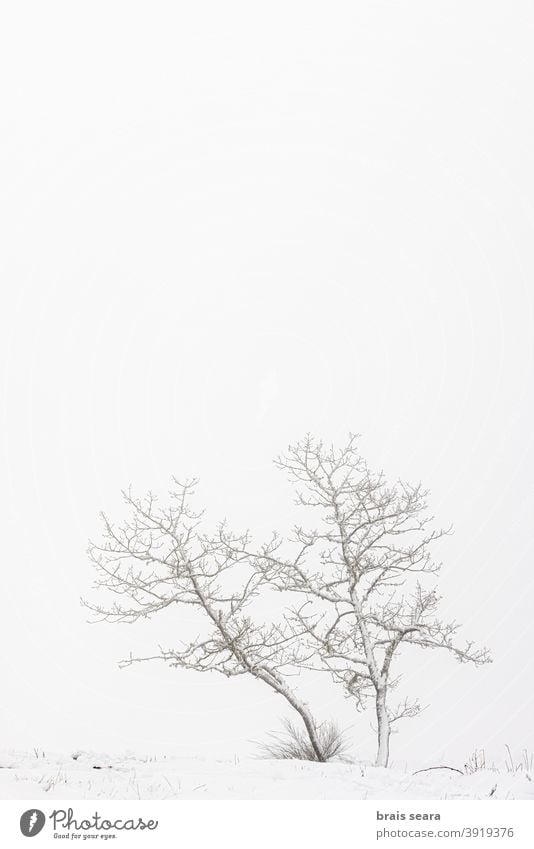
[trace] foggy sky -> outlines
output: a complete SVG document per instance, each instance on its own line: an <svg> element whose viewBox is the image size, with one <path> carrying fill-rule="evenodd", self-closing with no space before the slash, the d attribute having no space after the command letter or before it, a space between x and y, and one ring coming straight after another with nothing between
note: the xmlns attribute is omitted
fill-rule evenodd
<svg viewBox="0 0 534 849"><path fill-rule="evenodd" d="M463 623L462 636L489 645L495 662L479 671L425 651L406 658L406 688L430 707L392 739L393 762L448 756L461 764L477 745L501 760L505 746L533 748L532 440L533 104L532 6L523 2L373 2L354 3L24 4L4 11L0 50L3 87L0 120L2 190L0 456L3 592L0 720L3 747L247 755L287 710L260 682L196 675L154 664L118 670L120 657L180 639L183 613L137 626L88 625L78 597L91 595L92 576L85 553L88 537L98 537L98 511L121 516L120 489L166 493L172 476L200 476L198 504L207 508L207 524L223 517L260 537L289 529L293 514L290 490L270 461L307 431L336 442L357 431L370 466L427 486L439 524L454 524L456 533L441 546L443 613ZM361 757L372 755L371 714L358 716L326 677L305 683L306 696L321 719L334 715L352 730Z"/></svg>

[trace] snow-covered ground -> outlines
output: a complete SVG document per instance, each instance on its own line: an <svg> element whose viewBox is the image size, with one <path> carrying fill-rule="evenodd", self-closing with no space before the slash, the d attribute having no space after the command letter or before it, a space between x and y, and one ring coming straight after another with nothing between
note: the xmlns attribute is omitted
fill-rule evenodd
<svg viewBox="0 0 534 849"><path fill-rule="evenodd" d="M248 759L217 760L208 758L112 756L89 753L66 755L0 751L0 799L35 799L39 798L72 799L110 798L115 799L395 799L534 799L534 778L523 770L513 773L505 771L482 770L466 776L444 768L413 775L409 769L383 769L356 763L338 763L320 764L308 762Z"/></svg>

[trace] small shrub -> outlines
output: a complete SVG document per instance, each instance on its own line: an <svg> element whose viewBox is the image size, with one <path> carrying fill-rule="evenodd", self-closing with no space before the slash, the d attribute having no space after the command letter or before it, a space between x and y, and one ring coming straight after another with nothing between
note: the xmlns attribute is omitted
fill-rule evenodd
<svg viewBox="0 0 534 849"><path fill-rule="evenodd" d="M297 760L318 761L316 754L305 731L295 727L290 720L285 719L282 721L284 728L284 732L273 732L268 735L270 739L260 745L260 757L283 760ZM334 721L327 721L317 727L317 736L326 761L348 761L349 744L345 731L341 731Z"/></svg>

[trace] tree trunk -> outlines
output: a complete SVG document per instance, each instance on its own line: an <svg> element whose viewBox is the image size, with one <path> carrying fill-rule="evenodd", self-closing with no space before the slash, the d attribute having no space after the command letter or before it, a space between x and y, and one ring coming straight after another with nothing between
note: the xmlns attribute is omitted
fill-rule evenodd
<svg viewBox="0 0 534 849"><path fill-rule="evenodd" d="M318 762L326 762L326 758L324 754L318 737L316 724L306 704L300 701L285 683L271 672L266 674L255 674L271 686L278 694L282 695L297 712L300 716L306 729L311 745Z"/></svg>
<svg viewBox="0 0 534 849"><path fill-rule="evenodd" d="M375 766L387 767L389 759L389 740L391 731L390 722L387 712L386 705L386 688L377 690L376 699L377 730L378 736L378 745L375 763Z"/></svg>
<svg viewBox="0 0 534 849"><path fill-rule="evenodd" d="M318 762L325 762L326 758L323 753L318 737L316 727L312 717L306 706L295 701L292 705L301 717L305 726L313 749Z"/></svg>

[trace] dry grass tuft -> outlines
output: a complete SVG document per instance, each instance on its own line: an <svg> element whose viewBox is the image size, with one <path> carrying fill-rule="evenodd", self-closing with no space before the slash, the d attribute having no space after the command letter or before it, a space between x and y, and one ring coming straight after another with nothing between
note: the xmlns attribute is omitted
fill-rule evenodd
<svg viewBox="0 0 534 849"><path fill-rule="evenodd" d="M270 740L260 744L260 757L283 760L295 760L318 761L317 756L306 733L293 725L290 720L284 719L283 724L285 730L281 732L273 732L269 734ZM317 728L317 734L320 746L326 761L348 761L349 743L346 737L346 732L339 729L335 722L330 720L321 724Z"/></svg>
<svg viewBox="0 0 534 849"><path fill-rule="evenodd" d="M534 753L530 752L525 748L522 750L521 757L517 762L515 761L511 751L510 747L507 743L506 746L507 754L505 762L507 772L512 773L516 773L524 771L527 775L534 772Z"/></svg>
<svg viewBox="0 0 534 849"><path fill-rule="evenodd" d="M476 748L468 760L464 765L464 770L465 774L470 775L482 770L485 770L489 768L486 763L486 754L484 749L476 750Z"/></svg>

